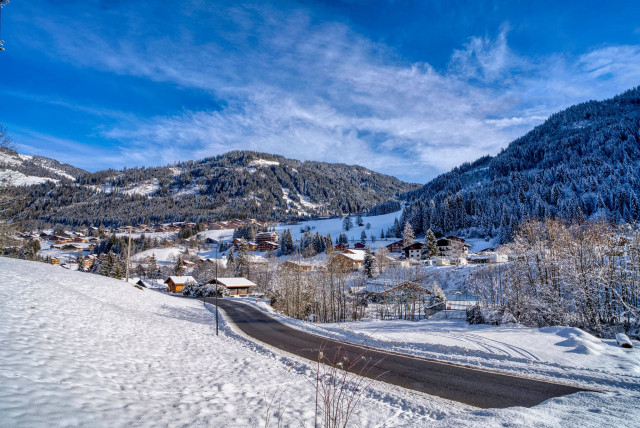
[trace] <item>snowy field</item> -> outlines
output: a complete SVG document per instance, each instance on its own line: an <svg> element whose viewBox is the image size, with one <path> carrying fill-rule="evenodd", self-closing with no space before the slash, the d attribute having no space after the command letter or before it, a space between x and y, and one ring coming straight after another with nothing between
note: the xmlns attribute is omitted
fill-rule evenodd
<svg viewBox="0 0 640 428"><path fill-rule="evenodd" d="M205 309L200 301L174 297L144 289L140 290L121 281L34 262L0 258L0 270L4 273L0 296L0 426L22 427L43 426L264 426L270 412L272 425L313 426L313 365L246 339L222 319L221 334L216 336L211 308ZM536 407L483 410L391 386L377 383L365 392L351 426L594 426L639 426L637 371L631 370L632 360L619 358L622 385L613 383L605 393L582 393L550 400ZM410 326L383 333L375 339L380 342L401 339ZM410 337L417 348L436 346L415 331ZM358 334L365 334L376 326L358 322ZM615 355L610 344L604 343L600 355ZM451 323L449 329L465 327Z"/></svg>
<svg viewBox="0 0 640 428"><path fill-rule="evenodd" d="M294 241L299 241L303 234L301 228L310 228L310 233L314 234L318 232L323 235L330 234L334 242L340 233L344 233L349 240L349 245L352 246L356 242L360 242L362 230L366 232L367 238L366 244L374 248L380 245L386 245L399 239L393 238L382 240L380 238L382 229L386 233L387 229L393 226L395 218L400 218L402 211L378 216L362 217L364 226L356 226L356 216L351 217L354 227L348 231L342 230L343 218L337 218L307 221L300 222L299 225L287 225L281 224L276 227L276 231L281 235L284 230L288 229L290 230ZM373 244L371 240L372 235L377 240ZM370 229L365 229L368 222L370 225Z"/></svg>
<svg viewBox="0 0 640 428"><path fill-rule="evenodd" d="M627 349L618 346L614 340L599 339L577 328L567 327L528 328L515 325L492 326L486 325L469 325L466 321L464 311L449 311L439 313L429 320L413 321L395 320L391 321L373 320L335 324L315 324L289 318L275 312L266 302L252 299L245 302L292 326L306 331L340 340L367 345L392 351L492 370L496 370L548 380L565 382L592 389L612 389L640 394L640 342L634 340L635 348Z"/></svg>
<svg viewBox="0 0 640 428"><path fill-rule="evenodd" d="M180 247L168 247L164 248L155 248L147 250L137 253L130 258L134 262L139 262L148 257L156 256L155 257L158 265L175 265L177 259L180 255L184 253L184 248Z"/></svg>

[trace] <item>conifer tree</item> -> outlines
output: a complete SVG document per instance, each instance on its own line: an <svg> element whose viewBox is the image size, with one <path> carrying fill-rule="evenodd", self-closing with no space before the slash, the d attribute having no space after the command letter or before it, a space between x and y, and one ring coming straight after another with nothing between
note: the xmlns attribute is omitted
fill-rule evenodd
<svg viewBox="0 0 640 428"><path fill-rule="evenodd" d="M403 245L406 246L413 244L415 241L415 235L410 223L408 221L405 225L403 233Z"/></svg>
<svg viewBox="0 0 640 428"><path fill-rule="evenodd" d="M238 256L236 258L235 263L233 267L235 276L240 277L248 277L249 273L249 257L246 246L241 245L238 252Z"/></svg>
<svg viewBox="0 0 640 428"><path fill-rule="evenodd" d="M426 234L425 238L426 244L423 248L423 258L428 258L436 256L440 253L439 252L437 245L435 236L431 229L429 229Z"/></svg>
<svg viewBox="0 0 640 428"><path fill-rule="evenodd" d="M353 229L353 224L352 220L350 216L348 216L343 219L343 223L342 226L345 231L349 231L352 227Z"/></svg>
<svg viewBox="0 0 640 428"><path fill-rule="evenodd" d="M182 258L179 256L176 261L176 263L174 266L173 271L174 275L178 276L182 276L184 272L185 271L183 266L182 265Z"/></svg>
<svg viewBox="0 0 640 428"><path fill-rule="evenodd" d="M159 270L156 257L155 258L155 253L152 253L148 268L148 276L153 280L157 278L159 273Z"/></svg>
<svg viewBox="0 0 640 428"><path fill-rule="evenodd" d="M363 262L363 273L367 278L371 278L373 277L374 265L374 258L369 247L367 246L365 250L365 256Z"/></svg>
<svg viewBox="0 0 640 428"><path fill-rule="evenodd" d="M327 234L326 241L325 253L328 255L329 255L333 254L334 250L334 248L331 236L330 234Z"/></svg>
<svg viewBox="0 0 640 428"><path fill-rule="evenodd" d="M232 247L229 251L228 257L227 260L227 266L233 268L233 266L235 263L235 258L233 250L233 248Z"/></svg>

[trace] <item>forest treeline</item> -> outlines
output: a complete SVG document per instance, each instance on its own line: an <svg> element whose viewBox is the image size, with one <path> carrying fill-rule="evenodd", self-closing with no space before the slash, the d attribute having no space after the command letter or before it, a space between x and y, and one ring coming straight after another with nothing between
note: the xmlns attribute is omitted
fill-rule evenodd
<svg viewBox="0 0 640 428"><path fill-rule="evenodd" d="M254 218L269 220L338 215L361 212L419 187L415 184L405 183L393 177L373 172L363 167L310 161L302 162L275 155L245 151L237 151L198 161L181 162L165 167L143 168L126 168L120 171L108 170L91 173L79 170L70 171L77 180L62 179L37 185L10 187L11 204L5 212L12 220L31 227L52 226L58 224L74 227L92 225L117 226L142 223L164 223L174 221L202 221L211 219Z"/></svg>
<svg viewBox="0 0 640 428"><path fill-rule="evenodd" d="M637 221L640 217L640 86L606 101L591 101L576 105L553 115L545 122L511 144L495 157L486 156L472 163L466 163L438 177L420 189L407 194L410 201L405 218L419 234L431 229L436 233L455 234L470 237L498 237L501 242L508 242L523 220L555 218L576 221L601 218L618 223Z"/></svg>

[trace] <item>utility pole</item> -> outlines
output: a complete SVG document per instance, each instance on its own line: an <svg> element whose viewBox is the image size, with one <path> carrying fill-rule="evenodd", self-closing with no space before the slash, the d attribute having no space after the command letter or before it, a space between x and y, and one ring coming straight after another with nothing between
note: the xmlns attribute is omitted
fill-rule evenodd
<svg viewBox="0 0 640 428"><path fill-rule="evenodd" d="M132 235L132 226L129 226L129 234L127 252L126 276L126 282L129 282L130 262L131 243Z"/></svg>
<svg viewBox="0 0 640 428"><path fill-rule="evenodd" d="M215 314L216 322L216 337L218 334L218 284L217 280L218 276L218 262L219 264L218 255L219 242L216 247L216 256L215 277L215 282L216 286L215 295L215 302L216 310Z"/></svg>

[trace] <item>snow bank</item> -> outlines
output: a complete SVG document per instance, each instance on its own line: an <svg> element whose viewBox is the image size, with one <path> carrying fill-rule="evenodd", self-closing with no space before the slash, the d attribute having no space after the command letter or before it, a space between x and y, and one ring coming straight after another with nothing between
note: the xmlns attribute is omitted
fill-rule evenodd
<svg viewBox="0 0 640 428"><path fill-rule="evenodd" d="M469 325L462 317L464 311L448 311L439 313L437 317L416 322L399 320L387 321L370 319L361 321L332 324L316 324L289 318L277 313L265 302L249 303L293 327L316 334L354 343L362 343L375 347L412 355L463 364L485 369L503 371L519 375L532 376L548 380L576 383L583 387L610 390L614 388L630 391L640 391L640 354L638 348L626 349L617 345L615 340L601 340L577 328L567 327L528 328L515 325Z"/></svg>

